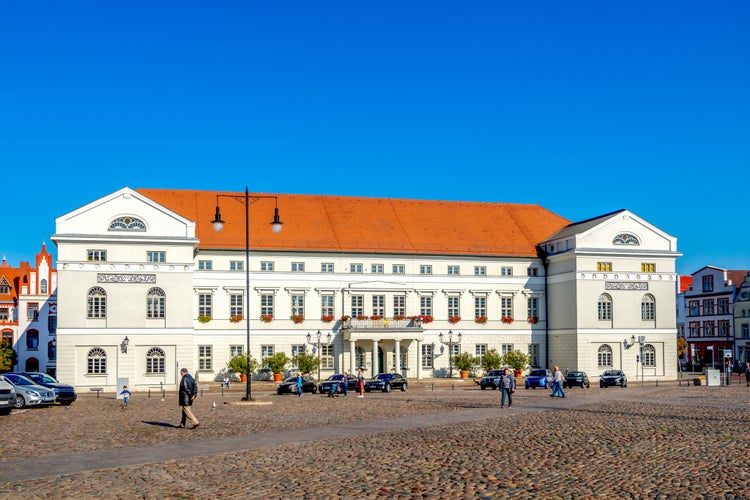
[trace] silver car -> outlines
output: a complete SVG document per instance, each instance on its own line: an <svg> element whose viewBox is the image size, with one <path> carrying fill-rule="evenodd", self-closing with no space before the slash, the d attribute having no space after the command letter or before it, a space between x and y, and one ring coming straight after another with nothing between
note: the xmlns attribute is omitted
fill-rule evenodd
<svg viewBox="0 0 750 500"><path fill-rule="evenodd" d="M19 409L29 405L54 404L56 398L54 390L38 385L31 380L20 375L7 373L0 376L0 378L13 385L16 394L15 403L15 408Z"/></svg>
<svg viewBox="0 0 750 500"><path fill-rule="evenodd" d="M10 414L11 410L15 406L16 396L15 391L13 385L1 379L0 380L0 415L6 415Z"/></svg>

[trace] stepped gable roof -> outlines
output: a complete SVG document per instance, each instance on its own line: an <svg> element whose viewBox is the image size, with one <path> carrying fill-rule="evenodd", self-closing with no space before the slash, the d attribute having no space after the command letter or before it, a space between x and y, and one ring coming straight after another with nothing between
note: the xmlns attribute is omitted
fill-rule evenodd
<svg viewBox="0 0 750 500"><path fill-rule="evenodd" d="M479 202L463 202L339 196L250 193L250 247L254 250L300 250L313 251L398 253L440 255L480 255L536 257L536 244L567 225L569 221L538 205ZM142 189L137 192L196 223L196 234L202 248L221 249L245 249L244 193L189 190ZM274 234L270 229L274 208L274 199L253 200L252 196L277 196L280 217L284 224L282 233ZM214 231L211 225L217 202L217 196L225 226L221 232Z"/></svg>

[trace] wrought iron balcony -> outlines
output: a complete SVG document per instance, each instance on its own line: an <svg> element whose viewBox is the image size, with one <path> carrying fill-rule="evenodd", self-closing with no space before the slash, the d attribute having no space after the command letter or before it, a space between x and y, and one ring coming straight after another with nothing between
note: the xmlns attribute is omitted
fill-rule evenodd
<svg viewBox="0 0 750 500"><path fill-rule="evenodd" d="M422 325L422 318L412 318L396 319L388 318L374 319L368 318L364 319L350 318L342 321L342 329L414 329L421 329Z"/></svg>

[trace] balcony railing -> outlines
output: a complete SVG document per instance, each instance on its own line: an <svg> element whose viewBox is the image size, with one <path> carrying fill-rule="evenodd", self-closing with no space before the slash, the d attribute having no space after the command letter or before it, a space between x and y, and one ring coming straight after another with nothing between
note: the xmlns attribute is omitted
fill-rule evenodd
<svg viewBox="0 0 750 500"><path fill-rule="evenodd" d="M403 319L390 319L386 318L378 319L361 319L351 318L344 321L342 327L345 329L355 329L390 328L394 329L413 328L420 328L422 324L421 318L411 319L407 318Z"/></svg>

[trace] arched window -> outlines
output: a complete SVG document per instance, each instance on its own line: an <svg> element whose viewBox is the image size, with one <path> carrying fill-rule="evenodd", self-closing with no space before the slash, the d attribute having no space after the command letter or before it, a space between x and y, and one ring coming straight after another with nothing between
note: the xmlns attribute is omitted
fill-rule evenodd
<svg viewBox="0 0 750 500"><path fill-rule="evenodd" d="M106 355L105 351L101 348L92 348L88 353L87 358L87 374L106 374Z"/></svg>
<svg viewBox="0 0 750 500"><path fill-rule="evenodd" d="M146 374L165 374L165 353L163 349L157 347L153 347L146 353Z"/></svg>
<svg viewBox="0 0 750 500"><path fill-rule="evenodd" d="M612 367L612 350L610 346L606 344L599 346L598 353L598 367Z"/></svg>
<svg viewBox="0 0 750 500"><path fill-rule="evenodd" d="M47 279L42 279L40 283L40 293L42 294L46 294L48 289Z"/></svg>
<svg viewBox="0 0 750 500"><path fill-rule="evenodd" d="M640 245L639 240L634 235L627 233L623 233L616 236L613 240L613 244L618 245Z"/></svg>
<svg viewBox="0 0 750 500"><path fill-rule="evenodd" d="M109 229L111 231L146 231L146 227L145 223L141 220L134 217L126 216L114 219L110 224Z"/></svg>
<svg viewBox="0 0 750 500"><path fill-rule="evenodd" d="M25 365L25 371L30 372L38 372L39 370L39 362L37 358L31 357L26 360Z"/></svg>
<svg viewBox="0 0 750 500"><path fill-rule="evenodd" d="M641 303L641 314L642 320L655 320L655 300L654 296L650 294L647 294L643 296Z"/></svg>
<svg viewBox="0 0 750 500"><path fill-rule="evenodd" d="M12 347L14 342L13 339L13 331L11 330L3 330L0 335L0 343L6 344Z"/></svg>
<svg viewBox="0 0 750 500"><path fill-rule="evenodd" d="M612 320L612 299L610 295L606 294L601 294L598 299L598 320Z"/></svg>
<svg viewBox="0 0 750 500"><path fill-rule="evenodd" d="M39 344L39 334L37 330L31 329L26 332L26 346L28 350L38 350Z"/></svg>
<svg viewBox="0 0 750 500"><path fill-rule="evenodd" d="M88 291L87 310L87 318L91 319L106 318L106 293L104 289L100 287L93 287Z"/></svg>
<svg viewBox="0 0 750 500"><path fill-rule="evenodd" d="M655 347L650 344L646 344L643 349L643 363L644 367L656 367L656 354Z"/></svg>
<svg viewBox="0 0 750 500"><path fill-rule="evenodd" d="M147 294L147 318L152 319L160 319L165 317L165 300L166 294L161 288L150 288Z"/></svg>

